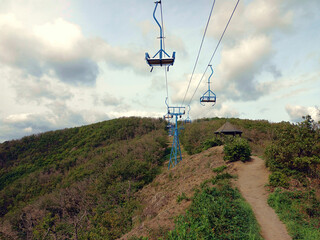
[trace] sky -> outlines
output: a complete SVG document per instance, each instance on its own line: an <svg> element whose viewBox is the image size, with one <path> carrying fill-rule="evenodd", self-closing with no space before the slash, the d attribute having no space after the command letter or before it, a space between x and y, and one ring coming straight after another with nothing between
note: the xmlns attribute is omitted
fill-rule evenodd
<svg viewBox="0 0 320 240"><path fill-rule="evenodd" d="M164 67L157 67L151 72L144 58L146 52L153 56L159 49L159 29L153 19L154 0L89 0L0 0L0 142L47 131L84 125L125 116L162 117L167 111L165 101L168 92L169 106L185 106L191 119L210 117L235 117L245 119L265 119L272 122L288 121L299 122L302 116L310 114L315 120L319 120L320 76L320 0L241 0L213 60L209 61L235 5L238 0L216 0L195 72L191 77L213 0L162 0L165 41L165 48L169 55L176 51L176 61L167 74L167 86ZM217 97L216 105L200 106L199 99L207 89L207 80L211 72L206 70L210 62L214 70L210 87ZM190 79L190 88L186 93Z"/></svg>

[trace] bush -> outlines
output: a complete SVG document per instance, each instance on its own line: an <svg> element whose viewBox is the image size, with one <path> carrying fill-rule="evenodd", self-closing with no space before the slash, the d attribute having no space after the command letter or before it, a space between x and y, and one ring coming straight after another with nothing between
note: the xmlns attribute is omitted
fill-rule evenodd
<svg viewBox="0 0 320 240"><path fill-rule="evenodd" d="M223 145L223 141L220 138L214 137L210 139L207 139L203 144L203 148L204 150L208 149L212 147L219 146Z"/></svg>
<svg viewBox="0 0 320 240"><path fill-rule="evenodd" d="M226 169L227 169L227 166L225 165L221 165L223 166L220 166L216 168L213 169L213 172L217 173L221 173L222 172Z"/></svg>
<svg viewBox="0 0 320 240"><path fill-rule="evenodd" d="M240 138L234 138L233 140L227 143L224 147L224 154L225 152L224 160L227 161L232 161L230 162L239 161L245 162L249 160L250 160L251 153L251 149L247 140Z"/></svg>
<svg viewBox="0 0 320 240"><path fill-rule="evenodd" d="M277 171L275 172L274 172L270 175L269 176L269 182L271 186L276 187L288 187L289 185L289 178L286 176L287 175L281 172Z"/></svg>
<svg viewBox="0 0 320 240"><path fill-rule="evenodd" d="M276 132L272 144L266 148L265 154L267 161L267 165L271 171L278 171L289 170L294 173L299 172L305 175L314 176L320 175L317 169L319 165L319 161L320 147L319 143L320 139L320 131L319 124L317 124L312 120L310 116L305 117L305 121L296 125L292 124L283 124Z"/></svg>
<svg viewBox="0 0 320 240"><path fill-rule="evenodd" d="M183 200L189 201L190 200L189 196L188 198L184 192L182 192L180 196L179 194L177 197L177 201L176 199L177 203L179 203Z"/></svg>

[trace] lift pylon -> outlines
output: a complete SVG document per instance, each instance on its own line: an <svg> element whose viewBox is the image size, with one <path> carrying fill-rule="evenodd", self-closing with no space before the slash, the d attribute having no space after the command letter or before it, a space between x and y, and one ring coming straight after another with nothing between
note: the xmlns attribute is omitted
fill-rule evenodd
<svg viewBox="0 0 320 240"><path fill-rule="evenodd" d="M174 116L175 124L174 129L174 133L173 142L171 150L169 163L168 165L168 169L177 165L182 159L180 144L179 139L178 119L179 118L181 118L185 113L185 107L169 107L167 103L167 99L166 98L166 103L168 111L168 114Z"/></svg>

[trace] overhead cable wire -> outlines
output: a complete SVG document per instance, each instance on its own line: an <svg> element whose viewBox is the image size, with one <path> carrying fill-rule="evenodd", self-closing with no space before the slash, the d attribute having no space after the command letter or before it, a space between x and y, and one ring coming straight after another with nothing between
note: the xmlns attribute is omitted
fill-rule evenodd
<svg viewBox="0 0 320 240"><path fill-rule="evenodd" d="M231 20L238 5L240 1L241 0L238 0L234 8L230 17L222 34L218 42L214 51L206 68L196 88L188 104L189 105L190 105L193 98L198 89L201 82L204 77L206 72L209 67L209 64L210 66L212 60L215 55L216 52L227 29Z"/></svg>
<svg viewBox="0 0 320 240"><path fill-rule="evenodd" d="M213 10L215 4L215 0L213 0L212 8L211 8L209 16L205 29L202 39L199 49L196 59L193 69L188 85L187 89L184 96L183 101L181 105L181 106L183 105L187 94L190 87L191 82L197 65L202 48L203 43L205 38L208 26L209 25Z"/></svg>
<svg viewBox="0 0 320 240"><path fill-rule="evenodd" d="M169 99L168 84L167 70L168 69L164 68L165 74L166 86L166 90L168 102L168 106L169 104Z"/></svg>
<svg viewBox="0 0 320 240"><path fill-rule="evenodd" d="M162 32L163 44L163 48L165 52L165 39L164 41L165 37L164 32L163 15L162 6L162 2L160 2L160 6L161 18ZM168 80L166 66L164 69L165 73L166 87L167 98L168 100L168 106L169 104L169 97L168 84ZM160 40L161 42L161 39Z"/></svg>

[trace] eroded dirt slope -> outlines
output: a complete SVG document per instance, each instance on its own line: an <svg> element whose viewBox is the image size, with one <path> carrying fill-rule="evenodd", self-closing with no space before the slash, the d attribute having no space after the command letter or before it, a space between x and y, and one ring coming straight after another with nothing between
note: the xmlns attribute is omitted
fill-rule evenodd
<svg viewBox="0 0 320 240"><path fill-rule="evenodd" d="M174 227L174 218L179 215L185 212L191 201L184 200L179 203L177 201L177 197L183 193L188 197L193 196L195 190L204 181L211 178L215 175L212 170L212 169L225 164L223 160L223 146L211 148L201 153L190 156L183 154L183 161L181 162L175 167L167 171L167 164L165 165L161 174L150 184L137 193L137 197L143 206L139 213L133 218L134 228L120 239L127 239L133 236L147 236L151 239L155 239Z"/></svg>

